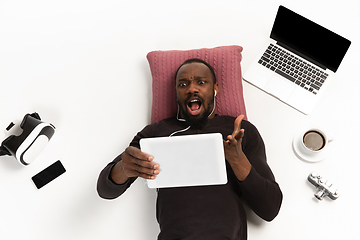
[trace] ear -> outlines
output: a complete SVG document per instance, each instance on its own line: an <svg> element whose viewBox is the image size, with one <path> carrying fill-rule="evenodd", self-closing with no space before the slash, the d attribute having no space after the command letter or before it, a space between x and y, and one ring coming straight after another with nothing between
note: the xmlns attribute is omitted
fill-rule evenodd
<svg viewBox="0 0 360 240"><path fill-rule="evenodd" d="M218 88L218 84L216 83L214 86L214 96L216 97L217 96L219 92Z"/></svg>

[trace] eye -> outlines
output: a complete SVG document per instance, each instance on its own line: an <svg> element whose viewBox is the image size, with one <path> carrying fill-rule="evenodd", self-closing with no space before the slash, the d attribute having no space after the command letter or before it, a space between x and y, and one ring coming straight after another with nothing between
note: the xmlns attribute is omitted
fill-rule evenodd
<svg viewBox="0 0 360 240"><path fill-rule="evenodd" d="M199 80L198 83L198 85L202 85L206 84L206 81L202 80Z"/></svg>
<svg viewBox="0 0 360 240"><path fill-rule="evenodd" d="M178 84L178 87L186 87L188 85L184 82L182 82Z"/></svg>

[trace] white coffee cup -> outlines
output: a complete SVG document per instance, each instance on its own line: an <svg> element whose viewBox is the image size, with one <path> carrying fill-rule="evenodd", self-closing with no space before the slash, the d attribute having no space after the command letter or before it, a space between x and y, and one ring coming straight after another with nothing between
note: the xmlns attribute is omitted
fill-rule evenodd
<svg viewBox="0 0 360 240"><path fill-rule="evenodd" d="M299 142L300 146L299 147L303 153L308 155L312 155L325 151L328 147L329 144L333 139L327 134L322 130L318 128L310 128L302 133L301 135L301 139Z"/></svg>

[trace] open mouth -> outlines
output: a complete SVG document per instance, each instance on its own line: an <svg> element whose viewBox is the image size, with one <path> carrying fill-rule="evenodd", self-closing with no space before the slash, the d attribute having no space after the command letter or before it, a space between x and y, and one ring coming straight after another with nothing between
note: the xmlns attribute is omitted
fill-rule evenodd
<svg viewBox="0 0 360 240"><path fill-rule="evenodd" d="M188 102L187 107L191 115L198 115L200 112L202 108L202 101L199 99L192 99L192 100Z"/></svg>

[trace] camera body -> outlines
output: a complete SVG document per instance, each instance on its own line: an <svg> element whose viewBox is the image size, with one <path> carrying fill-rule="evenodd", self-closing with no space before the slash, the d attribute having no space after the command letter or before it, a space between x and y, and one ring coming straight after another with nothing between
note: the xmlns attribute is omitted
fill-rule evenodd
<svg viewBox="0 0 360 240"><path fill-rule="evenodd" d="M317 188L317 192L313 195L319 200L323 200L322 199L327 196L333 200L336 200L340 195L340 194L337 187L328 180L322 177L318 174L315 172L311 172L308 177L308 181L313 184Z"/></svg>

